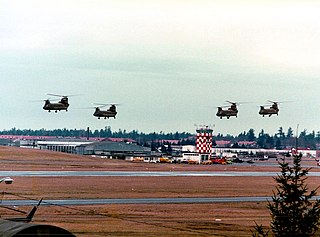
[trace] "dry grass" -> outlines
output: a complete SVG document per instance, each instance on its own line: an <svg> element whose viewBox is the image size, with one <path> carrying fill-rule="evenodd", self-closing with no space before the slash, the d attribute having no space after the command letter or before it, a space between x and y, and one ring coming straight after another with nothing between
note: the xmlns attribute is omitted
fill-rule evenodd
<svg viewBox="0 0 320 237"><path fill-rule="evenodd" d="M271 221L265 202L252 203L222 203L200 204L142 204L128 205L74 206L63 207L53 206L41 206L34 218L34 222L52 224L65 228L79 236L176 236L250 236L255 222L266 225ZM210 197L257 196L270 196L275 184L272 177L197 177L14 177L13 185L2 185L3 190L14 194L14 195L5 194L4 199L16 199L17 195L33 199L44 197L44 201L49 199L80 198L125 198ZM135 163L118 160L108 160L47 151L33 150L9 147L0 147L0 170L76 170L159 171L182 171L186 170L199 171L278 171L279 167L249 165L245 166L231 165L200 166L196 165L154 164ZM20 214L4 209L0 209L0 216L5 217L20 216ZM308 177L309 188L316 188L319 183L319 177ZM27 211L31 207L21 207L21 209ZM320 171L316 167L313 171ZM313 164L311 160L307 164Z"/></svg>

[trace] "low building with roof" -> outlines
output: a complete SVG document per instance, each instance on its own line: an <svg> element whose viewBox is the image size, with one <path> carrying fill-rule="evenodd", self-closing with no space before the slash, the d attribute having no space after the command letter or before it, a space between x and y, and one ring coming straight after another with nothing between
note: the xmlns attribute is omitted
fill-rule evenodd
<svg viewBox="0 0 320 237"><path fill-rule="evenodd" d="M230 147L232 143L230 142L232 141L226 140L215 140L216 147Z"/></svg>
<svg viewBox="0 0 320 237"><path fill-rule="evenodd" d="M82 144L76 147L76 152L77 154L86 155L93 155L104 156L108 158L123 158L123 159L132 157L141 156L141 157L146 156L150 156L151 154L151 148L149 147L145 147L134 144L122 142L116 142L105 140L106 141L95 142L88 144Z"/></svg>
<svg viewBox="0 0 320 237"><path fill-rule="evenodd" d="M80 146L81 145L90 144L94 142L94 141L87 140L73 139L57 139L55 140L46 140L38 141L36 142L36 146L38 149L42 149L56 151L61 152L72 153L76 153L76 147Z"/></svg>

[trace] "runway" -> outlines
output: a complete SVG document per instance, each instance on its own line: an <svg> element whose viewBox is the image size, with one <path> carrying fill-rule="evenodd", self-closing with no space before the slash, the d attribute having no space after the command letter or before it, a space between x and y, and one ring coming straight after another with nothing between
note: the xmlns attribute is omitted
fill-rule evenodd
<svg viewBox="0 0 320 237"><path fill-rule="evenodd" d="M197 172L193 171L181 171L183 172L175 171L159 171L155 172L151 171L0 171L0 177L10 176L11 177L70 177L74 176L79 177L93 177L97 176L106 177L116 176L139 177L166 177L191 176L214 177L262 177L260 176L272 177L277 176L278 172L250 172L220 171L201 171ZM309 172L308 176L320 177L320 172Z"/></svg>
<svg viewBox="0 0 320 237"><path fill-rule="evenodd" d="M0 171L0 177L11 176L14 180L14 177L118 177L178 177L241 177L260 177L264 176L269 177L273 177L277 176L277 172L246 172L224 171L180 171L182 172L174 171L159 171L155 172L151 171ZM136 198L110 199L106 198L98 199L72 199L50 200L43 200L42 205L95 205L118 204L166 204L199 203L217 203L250 202L264 202L271 199L271 196L263 196L259 197L219 197L177 198ZM36 205L39 201L27 200L2 200L0 206L11 206ZM308 176L320 177L320 172L309 172ZM318 195L316 199L320 198Z"/></svg>
<svg viewBox="0 0 320 237"><path fill-rule="evenodd" d="M142 198L120 199L73 199L47 200L43 200L41 204L42 206L59 205L63 206L82 205L95 205L118 204L172 204L195 203L222 203L245 202L264 202L272 200L271 196L265 196L261 197L229 197L197 198ZM38 204L38 200L3 200L0 204L0 206L32 206ZM316 199L320 199L320 195L313 198Z"/></svg>

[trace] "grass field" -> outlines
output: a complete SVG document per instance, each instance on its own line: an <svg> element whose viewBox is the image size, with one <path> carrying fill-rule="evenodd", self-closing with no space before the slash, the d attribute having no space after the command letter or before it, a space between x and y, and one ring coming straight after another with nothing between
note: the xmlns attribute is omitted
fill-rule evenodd
<svg viewBox="0 0 320 237"><path fill-rule="evenodd" d="M241 202L237 203L173 204L133 204L129 205L117 204L94 206L40 206L33 222L56 225L66 229L78 236L173 236L250 236L256 221L259 224L268 225L270 221L270 216L265 202ZM226 197L249 196L271 196L276 184L272 177L189 177L14 177L14 183L10 185L1 184L4 192L3 199L37 199L44 198L44 202L49 199L100 198L150 198L183 197ZM240 166L235 164L229 165L216 165L206 166L192 165L135 163L121 160L110 160L45 151L7 147L0 147L0 171L29 170L76 170L155 171L210 171L214 172L229 171L278 171L279 167L255 164ZM22 216L22 214L1 208L0 213L2 218ZM310 176L307 181L310 188L316 188L320 182L319 178ZM304 164L316 166L312 171L320 171L313 160L306 160ZM28 211L30 207L19 207L20 210Z"/></svg>

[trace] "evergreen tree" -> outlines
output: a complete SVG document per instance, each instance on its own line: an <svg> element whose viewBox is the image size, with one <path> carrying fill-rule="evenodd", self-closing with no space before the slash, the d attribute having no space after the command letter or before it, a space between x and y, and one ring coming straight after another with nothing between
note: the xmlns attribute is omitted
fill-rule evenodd
<svg viewBox="0 0 320 237"><path fill-rule="evenodd" d="M247 140L250 141L255 141L256 139L254 131L254 129L250 129L247 134Z"/></svg>
<svg viewBox="0 0 320 237"><path fill-rule="evenodd" d="M263 148L267 147L266 146L266 134L265 134L263 129L262 129L258 136L257 141L257 143L258 147Z"/></svg>
<svg viewBox="0 0 320 237"><path fill-rule="evenodd" d="M282 148L282 144L280 138L277 138L276 143L276 149L279 150Z"/></svg>
<svg viewBox="0 0 320 237"><path fill-rule="evenodd" d="M287 138L289 138L293 137L293 129L290 127L289 127L287 132L287 136L286 134Z"/></svg>
<svg viewBox="0 0 320 237"><path fill-rule="evenodd" d="M274 141L273 137L267 134L266 137L266 148L273 148L274 146Z"/></svg>
<svg viewBox="0 0 320 237"><path fill-rule="evenodd" d="M308 192L308 188L305 182L307 178L306 177L310 169L302 169L301 164L301 157L296 155L293 159L293 165L291 166L283 160L279 164L281 168L281 174L274 178L277 184L276 188L276 192L273 193L272 202L268 202L268 209L270 210L272 219L269 231L265 231L262 226L256 224L255 231L253 234L254 237L264 237L268 236L283 237L307 237L316 236L320 222L320 200L312 201L316 194L317 189Z"/></svg>
<svg viewBox="0 0 320 237"><path fill-rule="evenodd" d="M283 129L284 128L280 127L277 134L280 138L284 138L285 136L284 131L283 133Z"/></svg>

